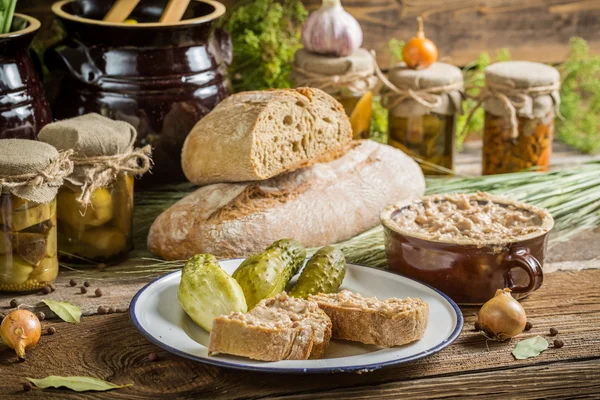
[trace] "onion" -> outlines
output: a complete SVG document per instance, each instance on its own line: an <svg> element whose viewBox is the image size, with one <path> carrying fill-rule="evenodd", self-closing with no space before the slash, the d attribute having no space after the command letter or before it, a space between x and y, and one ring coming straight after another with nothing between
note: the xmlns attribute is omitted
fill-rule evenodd
<svg viewBox="0 0 600 400"><path fill-rule="evenodd" d="M41 325L39 320L32 312L25 310L16 310L9 313L4 319L0 327L0 336L7 346L14 349L19 359L25 359L25 350L34 347L40 339L41 333Z"/></svg>
<svg viewBox="0 0 600 400"><path fill-rule="evenodd" d="M527 322L526 314L524 309L518 301L512 297L510 289L506 288L504 290L498 289L494 297L484 304L481 308L478 314L478 323L482 332L489 338L494 340L503 341L511 338L523 332Z"/></svg>

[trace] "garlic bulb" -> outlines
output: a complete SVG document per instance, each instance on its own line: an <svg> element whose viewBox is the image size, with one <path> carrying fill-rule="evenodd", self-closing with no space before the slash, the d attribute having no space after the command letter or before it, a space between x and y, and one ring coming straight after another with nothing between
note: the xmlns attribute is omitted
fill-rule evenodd
<svg viewBox="0 0 600 400"><path fill-rule="evenodd" d="M311 13L303 25L302 34L302 42L305 48L310 51L315 53L339 56L348 56L361 46L363 39L363 32L357 20L350 14L343 9L340 0L324 0L320 9Z"/></svg>

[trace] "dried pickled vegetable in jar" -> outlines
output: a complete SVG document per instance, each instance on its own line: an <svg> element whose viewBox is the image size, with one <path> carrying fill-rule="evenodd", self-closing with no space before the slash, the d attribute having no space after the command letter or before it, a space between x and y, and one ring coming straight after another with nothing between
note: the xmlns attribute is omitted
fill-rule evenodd
<svg viewBox="0 0 600 400"><path fill-rule="evenodd" d="M463 81L461 70L454 66L440 62L436 62L426 69L414 70L401 63L390 70L382 95L383 105L389 110L388 123L388 143L416 158L425 174L435 175L452 173L454 169L456 116L462 113Z"/></svg>
<svg viewBox="0 0 600 400"><path fill-rule="evenodd" d="M485 112L482 170L483 175L517 172L530 169L545 171L549 169L554 131L555 111L560 103L559 91L560 79L559 72L554 68L544 64L524 61L512 61L493 64L485 69L486 85L482 95Z"/></svg>
<svg viewBox="0 0 600 400"><path fill-rule="evenodd" d="M39 135L40 140L51 144L60 149L71 149L73 153L72 159L74 166L73 173L66 177L64 186L60 189L57 198L58 240L61 258L77 263L111 263L121 261L133 247L132 225L133 215L134 176L144 174L150 167L150 148L133 149L136 136L136 130L127 123L108 119L97 114L89 114L83 116L52 123L43 128Z"/></svg>
<svg viewBox="0 0 600 400"><path fill-rule="evenodd" d="M343 106L350 119L355 139L368 138L370 134L373 96L372 92L378 80L375 74L374 58L366 49L359 49L349 56L341 57L323 55L312 53L304 49L296 51L292 77L297 87L305 86L319 88L336 98Z"/></svg>
<svg viewBox="0 0 600 400"><path fill-rule="evenodd" d="M59 271L57 248L56 194L63 182L63 178L72 171L72 165L69 159L69 152L61 153L48 144L30 140L12 139L0 140L0 291L28 291L37 290L55 281Z"/></svg>

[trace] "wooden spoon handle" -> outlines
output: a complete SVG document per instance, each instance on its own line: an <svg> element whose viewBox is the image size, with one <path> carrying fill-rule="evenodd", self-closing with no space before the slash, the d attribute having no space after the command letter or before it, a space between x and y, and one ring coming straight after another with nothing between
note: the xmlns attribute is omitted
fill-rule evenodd
<svg viewBox="0 0 600 400"><path fill-rule="evenodd" d="M138 4L140 0L117 0L108 12L103 19L103 21L110 22L121 22L125 21Z"/></svg>
<svg viewBox="0 0 600 400"><path fill-rule="evenodd" d="M191 0L169 0L161 17L159 22L164 23L170 23L179 22L183 16Z"/></svg>

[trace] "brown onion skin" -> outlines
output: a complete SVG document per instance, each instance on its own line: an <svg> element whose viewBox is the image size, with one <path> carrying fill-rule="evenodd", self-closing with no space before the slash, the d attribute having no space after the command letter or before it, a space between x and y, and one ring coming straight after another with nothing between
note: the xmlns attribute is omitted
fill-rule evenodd
<svg viewBox="0 0 600 400"><path fill-rule="evenodd" d="M481 308L478 314L478 322L481 329L485 335L494 340L503 341L514 337L523 332L527 323L527 319L525 311L521 304L510 295L510 289L498 289L494 297L484 304Z"/></svg>
<svg viewBox="0 0 600 400"><path fill-rule="evenodd" d="M41 333L41 325L39 320L36 315L26 310L16 310L11 312L5 317L0 326L0 335L5 344L16 352L17 356L21 359L25 359L25 350L34 347L40 339Z"/></svg>
<svg viewBox="0 0 600 400"><path fill-rule="evenodd" d="M423 19L420 17L417 18L418 23L417 34L404 45L402 52L403 60L409 69L423 69L427 68L437 61L438 57L438 50L434 42L426 38L423 29Z"/></svg>

